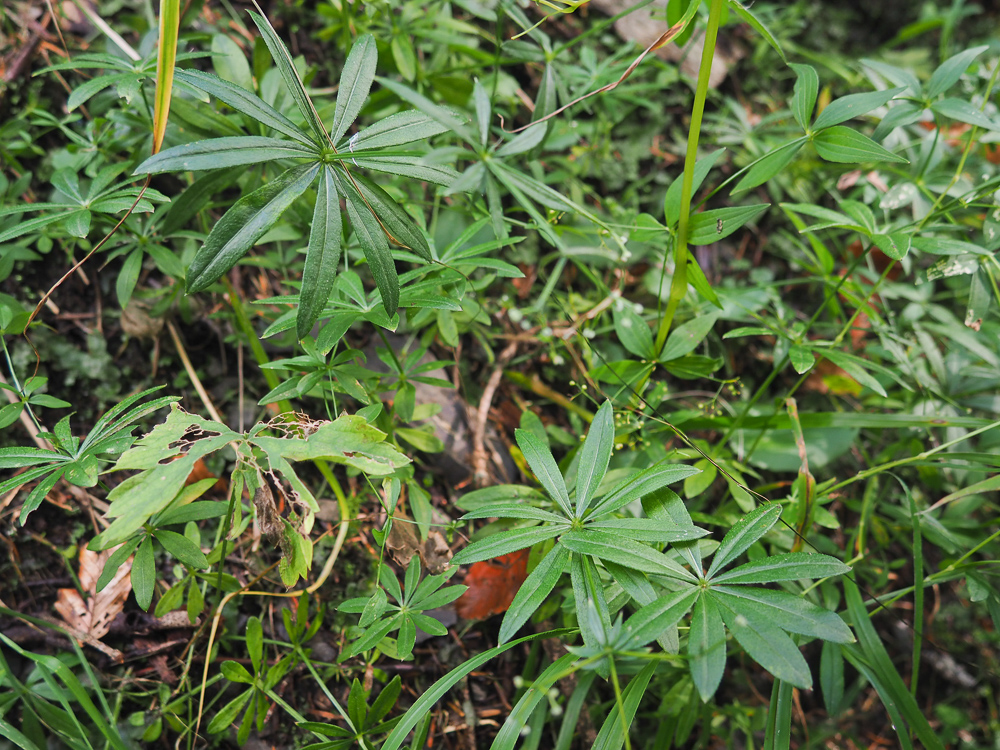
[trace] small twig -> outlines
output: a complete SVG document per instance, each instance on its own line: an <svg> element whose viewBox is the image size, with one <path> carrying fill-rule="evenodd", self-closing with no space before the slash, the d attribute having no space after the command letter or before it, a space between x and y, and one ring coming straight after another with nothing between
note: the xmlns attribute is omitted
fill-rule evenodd
<svg viewBox="0 0 1000 750"><path fill-rule="evenodd" d="M208 394L204 388L186 352L186 350L175 327L171 321L167 321L166 325L186 371L192 382L210 417L215 421L224 424L224 421L212 403Z"/></svg>
<svg viewBox="0 0 1000 750"><path fill-rule="evenodd" d="M473 482L476 487L485 487L489 481L488 462L488 454L485 448L485 434L488 417L494 395L502 377L504 368L517 351L517 341L508 344L498 357L494 368L487 382L480 400L476 416L473 435Z"/></svg>

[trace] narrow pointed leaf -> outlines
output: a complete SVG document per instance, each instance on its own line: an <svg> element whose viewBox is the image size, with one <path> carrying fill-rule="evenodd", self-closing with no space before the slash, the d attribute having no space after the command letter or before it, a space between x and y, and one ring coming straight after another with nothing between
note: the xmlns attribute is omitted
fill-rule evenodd
<svg viewBox="0 0 1000 750"><path fill-rule="evenodd" d="M840 124L846 121L865 114L886 104L894 97L904 91L906 87L897 87L889 89L848 95L835 100L825 107L817 117L813 126L816 131Z"/></svg>
<svg viewBox="0 0 1000 750"><path fill-rule="evenodd" d="M176 79L199 89L223 102L239 112L275 130L308 146L315 146L315 141L295 125L292 121L254 94L238 86L209 73L196 70L178 70L174 73Z"/></svg>
<svg viewBox="0 0 1000 750"><path fill-rule="evenodd" d="M299 307L296 318L296 332L299 339L306 337L328 303L336 276L341 253L342 223L336 180L332 167L325 165L320 174L317 195L299 299Z"/></svg>
<svg viewBox="0 0 1000 750"><path fill-rule="evenodd" d="M281 77L313 135L313 139L318 143L328 143L329 139L321 120L306 92L303 84L293 64L291 56L267 18L251 10L248 12L258 28L273 59Z"/></svg>
<svg viewBox="0 0 1000 750"><path fill-rule="evenodd" d="M382 222L383 234L387 230L395 242L411 250L426 260L431 260L430 250L425 236L402 207L387 194L381 187L362 175L352 175L358 187L371 208Z"/></svg>
<svg viewBox="0 0 1000 750"><path fill-rule="evenodd" d="M625 740L624 732L630 728L651 679L659 665L655 661L647 664L639 673L632 677L627 686L622 691L621 707L614 705L610 708L591 750L620 750Z"/></svg>
<svg viewBox="0 0 1000 750"><path fill-rule="evenodd" d="M838 163L893 162L900 163L908 163L908 160L889 151L863 134L844 126L834 126L818 133L812 141L819 156L828 161Z"/></svg>
<svg viewBox="0 0 1000 750"><path fill-rule="evenodd" d="M593 496L604 477L612 454L615 432L612 403L606 400L598 410L590 426L587 436L579 454L576 487L576 518L582 518Z"/></svg>
<svg viewBox="0 0 1000 750"><path fill-rule="evenodd" d="M724 603L735 612L743 612L761 621L790 632L839 643L853 643L855 639L849 628L838 614L813 603L803 597L784 591L751 586L713 586L712 590L720 603Z"/></svg>
<svg viewBox="0 0 1000 750"><path fill-rule="evenodd" d="M570 526L566 525L560 526L547 526L516 529L497 533L475 542L459 552L451 560L452 565L462 565L487 560L532 546L537 543L550 539L564 532Z"/></svg>
<svg viewBox="0 0 1000 750"><path fill-rule="evenodd" d="M358 116L369 94L376 70L378 54L374 38L371 34L366 34L355 40L341 74L331 138L334 143L338 141Z"/></svg>
<svg viewBox="0 0 1000 750"><path fill-rule="evenodd" d="M726 535L716 551L706 576L709 580L713 579L714 574L721 570L768 532L777 522L781 512L781 506L776 503L769 503L760 506L738 520Z"/></svg>
<svg viewBox="0 0 1000 750"><path fill-rule="evenodd" d="M382 298L383 305L389 317L394 315L398 307L399 299L399 287L398 278L386 235L381 225L352 184L341 178L341 189L345 192L348 214Z"/></svg>
<svg viewBox="0 0 1000 750"><path fill-rule="evenodd" d="M515 439L536 478L550 496L560 507L567 516L572 516L572 512L565 482L548 446L532 433L518 428L515 432Z"/></svg>
<svg viewBox="0 0 1000 750"><path fill-rule="evenodd" d="M819 579L851 572L851 568L835 558L827 555L801 552L793 552L775 555L751 562L718 574L712 578L713 583L741 584L756 583L767 583L805 579Z"/></svg>
<svg viewBox="0 0 1000 750"><path fill-rule="evenodd" d="M267 137L251 136L213 138L173 147L152 156L137 167L135 174L155 174L167 172L207 170L254 164L288 158L317 158L315 147L309 148L299 143Z"/></svg>
<svg viewBox="0 0 1000 750"><path fill-rule="evenodd" d="M724 624L717 607L709 594L703 592L696 602L691 620L688 643L689 668L695 685L703 701L707 702L715 693L721 682L725 667L726 657L726 641Z"/></svg>
<svg viewBox="0 0 1000 750"><path fill-rule="evenodd" d="M447 129L452 131L470 145L476 148L479 144L479 140L466 121L452 111L434 103L422 95L404 85L393 80L379 77L379 83Z"/></svg>
<svg viewBox="0 0 1000 750"><path fill-rule="evenodd" d="M686 465L659 463L640 472L616 487L603 498L589 513L589 518L593 519L616 511L628 504L670 484L681 481L690 476L700 473L699 469Z"/></svg>
<svg viewBox="0 0 1000 750"><path fill-rule="evenodd" d="M499 642L503 643L512 637L547 598L560 579L569 558L569 552L561 543L557 543L538 564L520 587L504 617L499 634Z"/></svg>
<svg viewBox="0 0 1000 750"><path fill-rule="evenodd" d="M318 163L290 169L271 182L237 201L214 227L188 270L187 289L189 293L204 290L238 262L261 236L265 234L279 219L284 211L304 192L315 179L320 167Z"/></svg>
<svg viewBox="0 0 1000 750"><path fill-rule="evenodd" d="M652 548L626 538L605 532L588 530L581 532L576 531L563 534L561 542L572 551L606 560L644 572L692 582L697 580L694 575L665 555Z"/></svg>
<svg viewBox="0 0 1000 750"><path fill-rule="evenodd" d="M774 676L803 689L809 689L812 685L811 672L799 649L788 635L768 622L748 615L747 611L732 608L730 600L719 600L718 607L720 615L731 633L752 658Z"/></svg>
<svg viewBox="0 0 1000 750"><path fill-rule="evenodd" d="M427 138L446 131L446 127L418 110L407 110L386 117L367 127L351 137L350 143L353 148L359 150L384 148L402 145Z"/></svg>
<svg viewBox="0 0 1000 750"><path fill-rule="evenodd" d="M795 118L803 130L808 130L812 115L818 95L819 81L818 75L813 67L805 64L791 63L788 65L795 71L797 78L792 99L790 103L790 107Z"/></svg>
<svg viewBox="0 0 1000 750"><path fill-rule="evenodd" d="M685 590L672 593L654 600L642 607L625 622L625 628L630 631L633 647L642 647L657 638L668 628L679 622L695 603L699 595L699 591L695 586Z"/></svg>

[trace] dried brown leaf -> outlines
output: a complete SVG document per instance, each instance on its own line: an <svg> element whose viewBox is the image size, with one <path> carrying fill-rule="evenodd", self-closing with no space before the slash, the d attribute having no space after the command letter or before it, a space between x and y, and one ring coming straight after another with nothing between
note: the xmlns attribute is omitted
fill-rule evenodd
<svg viewBox="0 0 1000 750"><path fill-rule="evenodd" d="M99 592L95 591L97 582L114 548L96 553L82 546L79 557L79 578L82 589L87 596L86 601L76 589L60 589L55 607L62 619L73 629L96 639L104 636L110 628L112 622L122 610L131 588L131 569L133 560L131 556L122 564L109 584Z"/></svg>

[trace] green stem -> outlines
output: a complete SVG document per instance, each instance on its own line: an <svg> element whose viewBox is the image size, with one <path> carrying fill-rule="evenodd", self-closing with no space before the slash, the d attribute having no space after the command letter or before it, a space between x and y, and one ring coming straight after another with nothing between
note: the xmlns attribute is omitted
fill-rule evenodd
<svg viewBox="0 0 1000 750"><path fill-rule="evenodd" d="M697 156L699 138L709 86L710 77L724 0L710 0L710 11L704 38L704 46L691 117L683 177L678 229L675 247L675 267L666 311L661 319L655 344L657 354L662 352L678 305L687 293L688 238L695 163Z"/></svg>

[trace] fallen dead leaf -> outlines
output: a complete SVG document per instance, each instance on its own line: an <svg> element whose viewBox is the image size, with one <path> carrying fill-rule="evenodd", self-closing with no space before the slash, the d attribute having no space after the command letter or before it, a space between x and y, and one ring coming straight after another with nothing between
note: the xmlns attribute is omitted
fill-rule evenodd
<svg viewBox="0 0 1000 750"><path fill-rule="evenodd" d="M82 546L79 557L79 578L81 587L87 595L86 601L76 589L59 589L55 608L66 624L76 631L97 639L103 637L109 630L112 622L122 610L131 588L130 574L133 560L131 556L121 565L109 584L98 593L96 585L107 561L116 548L97 553Z"/></svg>
<svg viewBox="0 0 1000 750"><path fill-rule="evenodd" d="M522 550L485 561L474 563L470 568L463 582L469 588L455 603L455 612L464 619L485 619L493 615L505 612L509 607L527 575L527 565L531 549Z"/></svg>
<svg viewBox="0 0 1000 750"><path fill-rule="evenodd" d="M421 541L415 523L402 513L398 511L394 517L392 526L386 541L386 546L395 562L404 568L408 566L414 555L419 557L424 568L434 575L444 572L448 567L452 553L442 534L435 530L430 531L426 540Z"/></svg>

